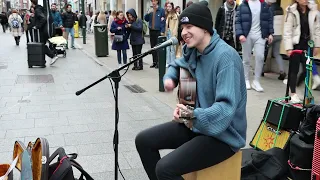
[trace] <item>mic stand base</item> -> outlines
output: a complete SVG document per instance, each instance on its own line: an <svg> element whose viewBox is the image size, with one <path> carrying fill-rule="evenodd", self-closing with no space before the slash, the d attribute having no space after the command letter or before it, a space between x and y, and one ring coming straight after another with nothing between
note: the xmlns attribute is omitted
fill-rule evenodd
<svg viewBox="0 0 320 180"><path fill-rule="evenodd" d="M113 80L115 87L115 98L114 96L115 102L115 127L113 143L114 147L115 157L115 174L114 176L115 180L118 180L118 147L119 141L118 124L119 120L118 101L118 96L119 84L121 80L121 78L120 74L118 70L115 70L109 74L109 77Z"/></svg>

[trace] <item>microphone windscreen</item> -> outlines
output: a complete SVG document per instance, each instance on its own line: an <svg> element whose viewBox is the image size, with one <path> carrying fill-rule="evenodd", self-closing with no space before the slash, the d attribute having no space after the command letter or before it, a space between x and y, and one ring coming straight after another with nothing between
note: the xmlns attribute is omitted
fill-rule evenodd
<svg viewBox="0 0 320 180"><path fill-rule="evenodd" d="M172 45L177 45L179 43L177 38L173 36L173 37L170 38L171 42L172 40Z"/></svg>

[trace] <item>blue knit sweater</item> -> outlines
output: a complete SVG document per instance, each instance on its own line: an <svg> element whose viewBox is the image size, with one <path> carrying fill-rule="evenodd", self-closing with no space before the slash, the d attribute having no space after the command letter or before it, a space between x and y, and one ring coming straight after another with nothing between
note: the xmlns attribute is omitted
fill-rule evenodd
<svg viewBox="0 0 320 180"><path fill-rule="evenodd" d="M183 47L183 57L171 63L164 77L164 80L169 78L175 81L177 86L179 79L179 66L188 69L197 82L197 102L194 114L196 118L193 122L193 131L195 132L214 137L226 143L235 151L236 151L245 146L246 140L246 133L247 125L246 112L247 92L245 83L243 67L241 58L235 50L221 39L214 29L214 34L211 39L210 43L201 54L194 48Z"/></svg>

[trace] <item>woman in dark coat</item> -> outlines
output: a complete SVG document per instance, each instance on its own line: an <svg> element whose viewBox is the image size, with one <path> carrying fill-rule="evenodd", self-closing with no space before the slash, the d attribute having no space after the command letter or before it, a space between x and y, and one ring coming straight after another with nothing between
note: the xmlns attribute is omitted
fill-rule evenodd
<svg viewBox="0 0 320 180"><path fill-rule="evenodd" d="M130 34L130 43L132 47L133 56L135 56L139 54L141 54L142 47L145 42L143 32L143 24L142 20L137 18L136 11L133 9L129 9L126 13L127 16L129 21L129 24L127 24L128 30ZM142 59L138 61L140 62L135 62L133 67L132 70L143 70L143 63Z"/></svg>
<svg viewBox="0 0 320 180"><path fill-rule="evenodd" d="M119 67L123 66L122 65L121 57L121 53L122 51L123 59L123 64L127 64L127 54L126 50L129 49L128 40L128 36L129 36L127 27L126 26L128 23L129 22L125 19L123 11L118 11L116 17L116 19L112 22L110 30L111 33L115 33L115 35L114 40L112 44L112 48L113 50L117 50L117 56ZM117 41L118 38L119 40L122 35L123 39L122 41Z"/></svg>

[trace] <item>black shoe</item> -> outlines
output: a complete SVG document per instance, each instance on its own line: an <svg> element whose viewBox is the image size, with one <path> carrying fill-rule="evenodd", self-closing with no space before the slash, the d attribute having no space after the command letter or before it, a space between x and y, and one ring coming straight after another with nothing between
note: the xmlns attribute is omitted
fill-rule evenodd
<svg viewBox="0 0 320 180"><path fill-rule="evenodd" d="M150 67L151 68L155 68L157 65L157 63L153 63Z"/></svg>
<svg viewBox="0 0 320 180"><path fill-rule="evenodd" d="M286 73L280 73L280 76L279 74L278 80L284 80L286 77Z"/></svg>
<svg viewBox="0 0 320 180"><path fill-rule="evenodd" d="M137 70L138 67L135 66L131 69L133 70Z"/></svg>
<svg viewBox="0 0 320 180"><path fill-rule="evenodd" d="M158 63L155 67L156 69L160 68L158 66Z"/></svg>
<svg viewBox="0 0 320 180"><path fill-rule="evenodd" d="M136 70L143 70L143 67L139 66L141 67L137 67Z"/></svg>
<svg viewBox="0 0 320 180"><path fill-rule="evenodd" d="M264 77L264 72L263 73L262 71L261 76Z"/></svg>

